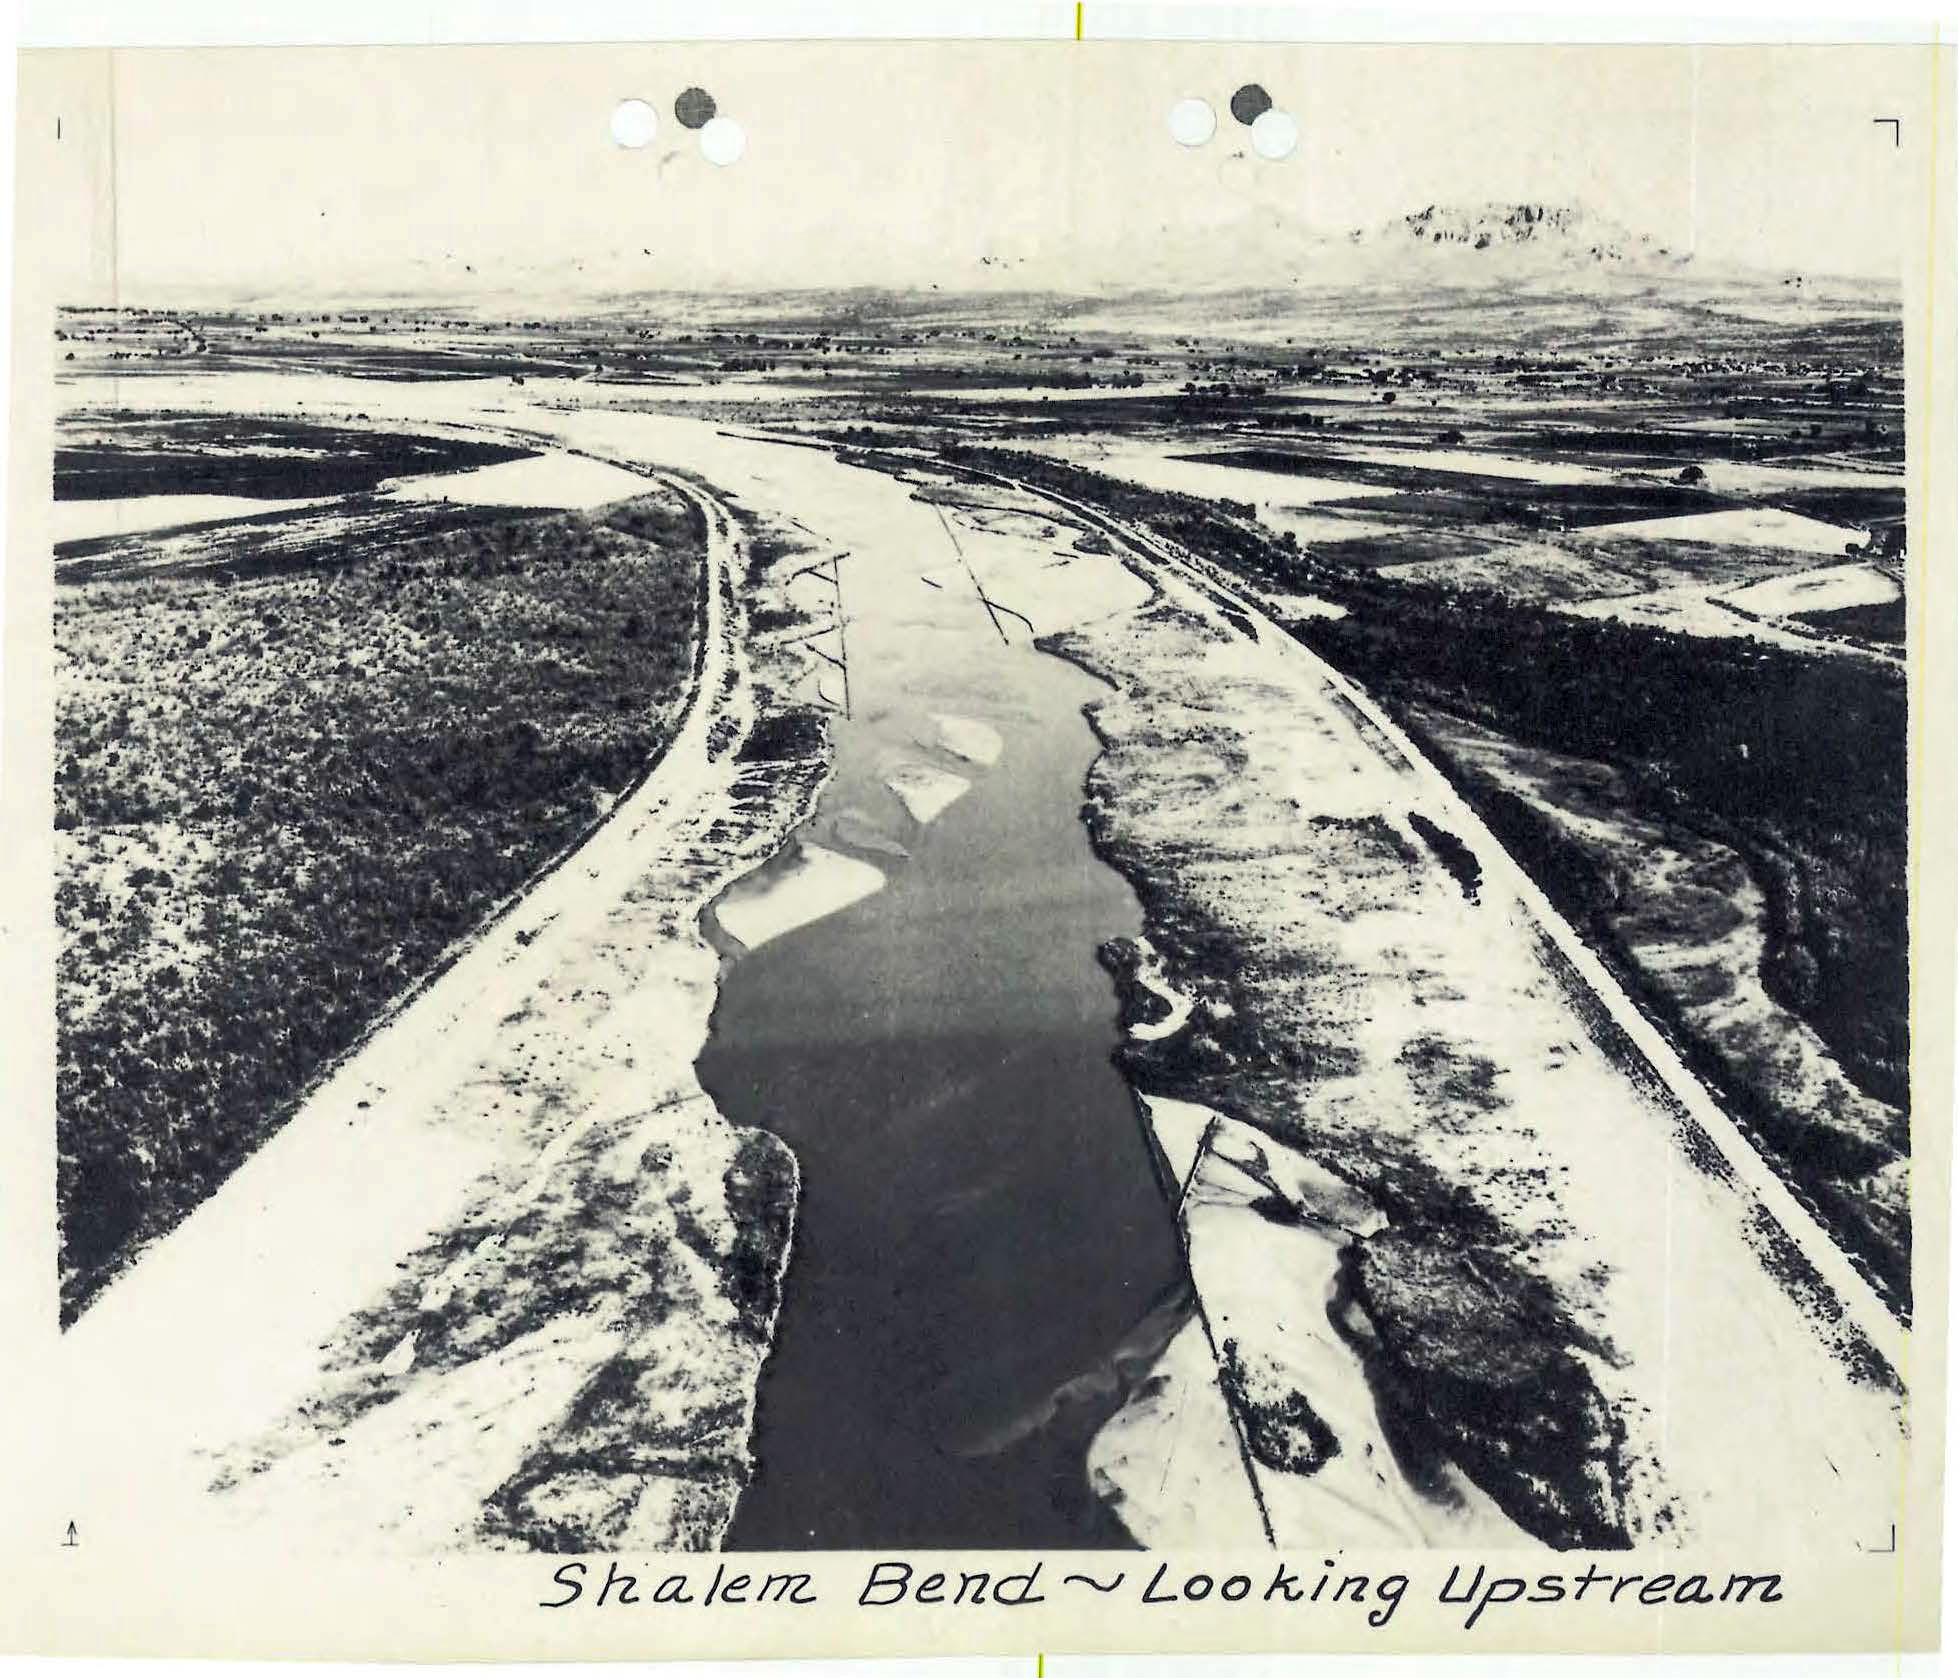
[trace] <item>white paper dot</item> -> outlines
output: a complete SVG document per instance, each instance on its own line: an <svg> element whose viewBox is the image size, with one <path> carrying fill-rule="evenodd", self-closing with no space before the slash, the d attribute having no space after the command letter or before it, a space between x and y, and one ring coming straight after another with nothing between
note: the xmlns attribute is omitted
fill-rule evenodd
<svg viewBox="0 0 1958 1678"><path fill-rule="evenodd" d="M629 148L642 148L653 139L657 130L658 120L654 108L646 101L634 98L623 100L615 107L610 120L610 130L613 138L618 145Z"/></svg>
<svg viewBox="0 0 1958 1678"><path fill-rule="evenodd" d="M1217 124L1216 113L1208 102L1200 98L1191 97L1180 100L1171 107L1168 118L1171 135L1176 142L1187 147L1201 146L1213 137Z"/></svg>
<svg viewBox="0 0 1958 1678"><path fill-rule="evenodd" d="M745 132L739 123L729 117L716 116L703 125L699 133L699 143L702 154L708 161L721 166L733 164L744 154L746 141Z"/></svg>
<svg viewBox="0 0 1958 1678"><path fill-rule="evenodd" d="M1295 119L1287 112L1274 108L1264 112L1251 124L1251 137L1253 146L1260 156L1270 159L1281 159L1291 155L1297 145L1299 133Z"/></svg>

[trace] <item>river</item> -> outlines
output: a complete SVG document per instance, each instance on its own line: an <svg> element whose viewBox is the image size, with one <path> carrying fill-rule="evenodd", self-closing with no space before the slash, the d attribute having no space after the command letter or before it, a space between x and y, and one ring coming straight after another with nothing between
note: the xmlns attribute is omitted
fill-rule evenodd
<svg viewBox="0 0 1958 1678"><path fill-rule="evenodd" d="M835 720L836 772L802 837L882 871L886 885L847 908L743 952L733 940L700 1079L726 1115L784 1137L802 1164L803 1194L776 1345L763 1375L754 1445L759 1467L735 1518L734 1547L1082 1546L1126 1541L1086 1486L1085 1442L1181 1318L1181 1265L1173 1226L1129 1092L1110 1060L1118 1035L1116 995L1094 952L1104 939L1141 931L1141 909L1125 882L1093 855L1079 813L1085 774L1099 748L1080 711L1100 684L1036 648L1009 617L996 626L944 522L893 480L796 450L806 475L848 474L839 500L803 510L841 548L851 713ZM957 540L970 550L1015 541L965 528Z"/></svg>

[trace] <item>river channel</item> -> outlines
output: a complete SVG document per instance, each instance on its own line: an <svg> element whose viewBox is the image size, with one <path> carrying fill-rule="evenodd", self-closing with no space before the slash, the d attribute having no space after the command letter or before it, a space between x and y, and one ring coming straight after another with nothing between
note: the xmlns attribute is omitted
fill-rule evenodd
<svg viewBox="0 0 1958 1678"><path fill-rule="evenodd" d="M1118 1004L1096 946L1141 929L1141 909L1125 882L1094 855L1079 815L1085 774L1099 747L1081 712L1099 685L987 609L967 560L1038 563L1044 554L984 550L1024 538L951 528L896 481L817 456L805 466L847 476L848 519L814 523L840 549L851 710L835 719L836 773L795 845L821 870L876 868L884 884L841 910L744 949L729 933L781 880L738 883L709 921L729 955L700 1078L727 1117L782 1136L801 1162L803 1191L776 1345L763 1374L754 1444L758 1465L728 1541L736 1548L1087 1546L1127 1541L1087 1486L1085 1444L1183 1317L1182 1270L1174 1229L1128 1089L1113 1066Z"/></svg>

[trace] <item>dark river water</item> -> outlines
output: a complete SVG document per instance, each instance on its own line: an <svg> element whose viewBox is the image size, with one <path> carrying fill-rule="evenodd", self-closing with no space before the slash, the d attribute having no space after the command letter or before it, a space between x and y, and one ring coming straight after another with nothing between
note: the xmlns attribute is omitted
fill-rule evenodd
<svg viewBox="0 0 1958 1678"><path fill-rule="evenodd" d="M1084 775L1099 748L1080 711L1100 687L1068 663L1002 639L973 594L918 583L950 551L921 531L923 546L854 553L845 568L853 715L836 723L837 772L804 834L885 870L884 890L729 960L699 1076L725 1115L783 1137L801 1162L803 1192L776 1345L761 1379L755 1441L758 1469L727 1541L736 1548L1093 1546L1127 1541L1088 1490L1084 1447L1185 1313L1174 1227L1130 1094L1110 1061L1118 1036L1116 995L1094 952L1103 939L1140 930L1140 908L1125 882L1092 854L1079 814ZM958 772L973 786L930 823L917 823L884 783L904 763ZM983 720L1003 742L994 765L961 762L940 743L937 714Z"/></svg>

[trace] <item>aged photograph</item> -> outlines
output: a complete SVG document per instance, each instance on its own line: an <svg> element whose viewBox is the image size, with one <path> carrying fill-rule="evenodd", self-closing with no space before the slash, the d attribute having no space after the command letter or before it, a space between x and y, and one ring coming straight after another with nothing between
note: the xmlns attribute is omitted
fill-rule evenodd
<svg viewBox="0 0 1958 1678"><path fill-rule="evenodd" d="M64 1454L82 1507L300 1552L1278 1551L1661 1551L1760 1559L1894 1549L1908 1457L1942 1412L1914 1413L1913 1333L1943 1307L1942 1178L1915 1186L1913 1082L1911 669L1923 613L1905 265L1923 255L1926 133L1870 105L1881 49L1721 48L750 45L115 53L50 61L79 197L53 307L45 561L51 567L53 1264ZM1682 1617L1732 1586L1698 1563L1668 1587Z"/></svg>

